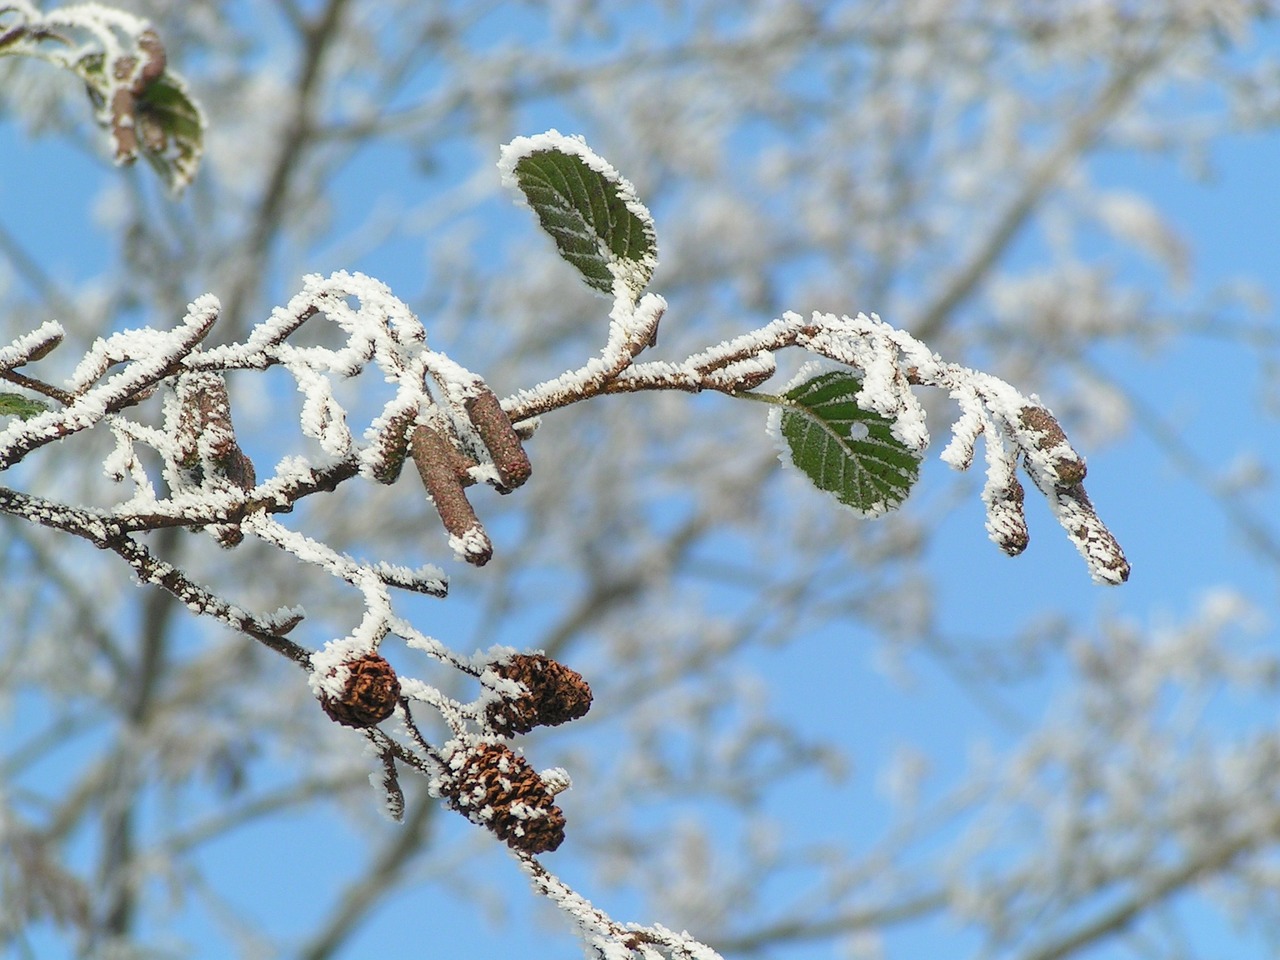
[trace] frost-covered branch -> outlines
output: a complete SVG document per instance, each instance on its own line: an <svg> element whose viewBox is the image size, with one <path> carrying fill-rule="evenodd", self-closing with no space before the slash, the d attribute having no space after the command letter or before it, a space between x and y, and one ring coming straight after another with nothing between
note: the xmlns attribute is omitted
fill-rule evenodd
<svg viewBox="0 0 1280 960"><path fill-rule="evenodd" d="M517 854L536 891L558 907L574 923L585 946L597 960L721 960L719 953L696 940L686 932L677 933L658 924L646 925L618 922L597 908L530 856Z"/></svg>
<svg viewBox="0 0 1280 960"><path fill-rule="evenodd" d="M1100 583L1119 583L1127 579L1129 568L1118 542L1098 517L1083 488L1085 461L1070 445L1055 417L1033 396L1028 398L1000 379L940 359L915 338L872 315L852 317L815 313L808 320L791 312L758 331L726 341L679 362L656 361L632 364L606 378L589 366L505 399L504 408L515 424L594 395L654 390L715 391L740 397L767 381L776 371L775 353L794 346L850 367L864 377L854 399L860 408L890 420L894 437L911 451L922 451L930 442L923 409L911 388L925 386L945 389L961 408L942 459L955 469L965 470L973 463L977 438L986 436L987 482L983 492L990 538L1009 555L1021 553L1029 541L1022 505L1023 492L1015 471L1022 464ZM768 395L767 400L785 408L788 400Z"/></svg>
<svg viewBox="0 0 1280 960"><path fill-rule="evenodd" d="M115 440L103 468L130 492L107 506L75 508L0 488L0 512L80 537L123 558L141 582L159 585L192 610L223 622L305 667L314 699L335 723L361 731L379 764L370 778L395 820L406 812L399 776L405 769L424 777L429 793L514 849L539 892L567 913L598 957L709 960L717 954L685 934L613 921L548 872L534 857L561 846L568 826L555 797L571 783L564 769L536 770L512 742L535 728L573 721L588 712L593 695L582 675L546 655L496 646L468 658L397 613L396 589L442 598L448 593L444 572L355 558L280 521L297 503L357 479L391 485L410 459L458 558L481 567L495 549L466 490L479 482L509 494L529 479L536 418L595 397L654 390L711 391L770 405L772 430L797 468L843 504L870 518L894 508L909 494L930 436L918 388L944 389L960 409L941 459L960 470L973 464L978 438L985 438L987 527L992 540L1012 555L1028 544L1018 468L1040 489L1098 581L1118 584L1129 574L1124 555L1083 492L1084 463L1044 405L997 378L943 360L917 339L872 315L786 314L758 329L715 343L681 360L641 360L656 344L667 301L646 289L658 260L652 219L631 185L581 141L551 132L508 145L500 163L506 181L521 192L564 257L592 288L613 298L603 349L582 365L500 401L483 379L429 346L422 321L380 281L346 272L304 278L301 290L238 341L204 345L222 310L212 293L196 298L174 330L129 329L95 341L61 385L17 371L41 362L65 337L50 323L0 351L0 375L50 404L23 411L0 434L0 470L14 467L44 447L100 427ZM203 531L228 550L250 538L354 589L364 614L313 649L285 637L304 621L301 607L256 617L209 591L142 544L140 533L177 526ZM309 452L281 458L268 474L253 463L236 435L230 378L278 368L290 377L301 398L297 424ZM473 700L461 700L422 678L399 675L381 649L392 640L480 686ZM840 368L817 374L808 366L778 395L760 389L777 371L776 354L792 348ZM344 383L358 379L373 412L362 427L344 401ZM428 709L448 733L434 743L413 714ZM337 338L302 338L303 328L326 322L337 328Z"/></svg>
<svg viewBox="0 0 1280 960"><path fill-rule="evenodd" d="M1068 443L1060 425L1043 405L994 377L943 361L920 341L873 316L841 317L815 312L809 321L792 312L759 330L716 345L681 362L635 362L640 353L655 344L666 300L643 292L657 263L657 240L650 213L637 198L633 185L577 138L551 131L534 138L519 138L504 148L499 164L505 180L535 212L561 254L594 289L613 294L608 340L600 356L582 367L508 398L503 407L514 424L595 395L660 389L709 390L772 403L781 411L774 420L794 463L819 487L865 515L877 515L901 502L916 479L915 462L930 440L923 407L912 391L916 385L946 389L962 411L942 459L960 470L972 464L976 439L985 433L988 470L983 494L989 535L1007 554L1019 554L1029 542L1017 465L1023 464L1099 583L1125 582L1130 568L1117 541L1098 517L1084 489L1085 462ZM842 384L822 376L794 383L783 397L751 392L776 372L775 353L794 346L853 369L857 378ZM874 447L858 443L870 433ZM887 436L873 435L877 427L887 427Z"/></svg>
<svg viewBox="0 0 1280 960"><path fill-rule="evenodd" d="M183 322L174 331L132 330L96 342L62 387L48 386L44 394L65 399L63 407L14 420L0 434L0 467L9 468L42 446L105 422L116 437L116 447L105 463L108 476L133 483L134 495L103 514L123 529L140 530L172 525L209 526L221 537L236 538L236 526L252 513L289 511L302 497L332 488L358 474L381 483L393 483L411 449L414 429L429 430L440 440L433 456L415 454L415 460L440 476L436 492L447 482L457 489L484 480L507 492L523 483L530 471L520 440L482 380L426 347L423 326L384 286L363 276L341 273L329 278L309 277L303 291L241 343L198 349L220 312L216 299L208 295L192 303ZM240 370L266 370L277 365L289 370L303 395L300 430L319 445L320 457L281 459L271 476L260 480L235 438L224 374ZM356 377L372 362L396 390L358 440L347 425L347 413L333 397L334 380ZM288 338L317 316L332 320L349 335L344 348L296 347ZM458 530L452 500L437 500L459 555L482 564L488 555L473 545L488 540L478 523ZM12 367L29 361L55 343L61 331L43 328L6 349ZM118 415L150 398L163 381L166 385L163 428ZM161 455L166 495L159 495L136 449L142 443ZM403 587L415 582L412 575L393 573ZM441 394L435 401L429 383Z"/></svg>
<svg viewBox="0 0 1280 960"><path fill-rule="evenodd" d="M96 512L79 509L0 487L0 511L36 524L71 534L118 555L133 569L140 582L159 586L196 614L210 616L304 666L310 664L310 656L303 648L284 636L302 619L300 613L293 609L284 609L265 617L258 617L225 600L193 581L179 569L157 557L143 544L134 539L107 517Z"/></svg>

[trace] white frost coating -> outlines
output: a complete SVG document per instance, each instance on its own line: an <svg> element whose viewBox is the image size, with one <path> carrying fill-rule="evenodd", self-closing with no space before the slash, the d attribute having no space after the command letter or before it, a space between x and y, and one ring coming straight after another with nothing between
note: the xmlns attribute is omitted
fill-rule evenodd
<svg viewBox="0 0 1280 960"><path fill-rule="evenodd" d="M303 392L304 399L300 420L300 426L304 434L317 440L325 452L335 457L345 457L352 449L355 440L346 424L345 411L332 395L332 381L303 366L293 370L299 390Z"/></svg>
<svg viewBox="0 0 1280 960"><path fill-rule="evenodd" d="M103 461L104 474L118 483L130 479L136 489L133 496L123 508L139 511L153 508L157 502L156 491L142 463L138 457L133 442L138 433L144 432L149 437L162 438L163 434L133 424L120 418L114 418L110 425L116 440L115 448Z"/></svg>
<svg viewBox="0 0 1280 960"><path fill-rule="evenodd" d="M580 393L592 382L602 376L606 370L605 364L598 358L594 358L585 365L573 371L568 371L552 379L539 384L532 388L522 389L512 396L502 400L504 408L511 406L537 406L540 402L552 398Z"/></svg>
<svg viewBox="0 0 1280 960"><path fill-rule="evenodd" d="M622 376L640 381L648 378L664 386L717 384L707 373L715 373L722 358L738 358L757 349L768 352L797 345L862 372L862 388L856 398L859 406L890 418L895 438L919 451L929 442L924 410L911 388L917 384L946 389L961 409L942 459L955 469L971 466L978 436L986 434L987 478L983 496L988 509L987 527L992 539L1013 553L1025 545L1026 537L1016 473L1020 459L1099 583L1123 583L1130 568L1118 543L1098 517L1080 483L1085 463L1069 444L1056 421L1034 395L1026 396L998 378L946 362L906 332L894 329L874 315L840 316L815 312L809 321L790 311L760 331L722 343L672 368L646 363L627 370ZM774 408L769 417L769 433L780 439L781 410ZM807 365L787 389L813 375L814 367ZM780 460L789 465L788 446L781 442Z"/></svg>
<svg viewBox="0 0 1280 960"><path fill-rule="evenodd" d="M123 144L117 132L135 127L136 120L129 106L122 110L121 94L134 95L150 69L164 64L156 62L157 51L148 21L119 9L94 2L65 6L42 13L26 0L10 0L0 5L6 32L6 53L26 55L42 59L78 75L94 94L95 118L100 126L109 130L116 164L133 162L141 148L170 162L171 186L179 190L191 182L199 162L199 143L180 136L190 153L171 144L157 144L145 136L134 138L134 144ZM204 115L195 99L188 94L185 82L171 71L165 71L165 82L181 92L195 110L195 122L204 130Z"/></svg>
<svg viewBox="0 0 1280 960"><path fill-rule="evenodd" d="M123 405L139 392L155 384L199 343L217 317L217 300L203 296L192 304L183 322L171 332L148 329L125 331L97 341L76 368L67 386L67 392L80 395L64 409L44 412L25 421L17 419L0 432L0 461L10 466L34 448L100 423L113 406ZM115 364L131 360L123 369L96 386L91 386Z"/></svg>
<svg viewBox="0 0 1280 960"><path fill-rule="evenodd" d="M854 318L814 312L810 323L816 330L815 335L802 337L799 342L816 352L862 371L862 386L855 399L860 408L880 414L891 421L891 434L910 449L920 453L930 442L923 407L912 391L906 372L909 367L937 363L937 357L909 335L897 330L874 315L859 314ZM783 318L798 324L799 316L791 312Z"/></svg>
<svg viewBox="0 0 1280 960"><path fill-rule="evenodd" d="M78 364L66 383L68 393L80 393L100 378L115 364L127 361L134 361L129 370L114 376L109 382L124 383L136 378L139 369L163 369L180 360L207 332L220 312L219 300L211 294L205 294L190 303L182 323L172 331L162 331L149 328L122 331L104 339L99 338Z"/></svg>
<svg viewBox="0 0 1280 960"><path fill-rule="evenodd" d="M57 321L47 321L35 330L18 338L8 345L0 349L0 370L10 370L27 362L33 353L46 345L62 339L65 334L64 328Z"/></svg>
<svg viewBox="0 0 1280 960"><path fill-rule="evenodd" d="M316 465L304 457L298 456L288 456L281 459L275 466L275 475L258 485L252 493L254 498L268 502L284 504L288 499L286 490L295 483L304 483L316 476Z"/></svg>
<svg viewBox="0 0 1280 960"><path fill-rule="evenodd" d="M64 67L72 68L85 57L101 53L108 63L114 63L137 47L137 39L150 25L147 21L122 10L92 2L62 7L43 13L25 0L6 0L4 7L9 11L16 11L32 31L62 28L86 31L96 42L74 46L41 46L28 40L28 48L23 51ZM101 80L110 87L111 81L122 82L133 77L116 77L113 70L107 70ZM130 43L127 51L122 40ZM18 45L23 44L23 38L19 38Z"/></svg>
<svg viewBox="0 0 1280 960"><path fill-rule="evenodd" d="M494 668L495 664L503 662L506 657L497 657L487 661L473 656L472 663L479 672L478 678L481 688L480 694L469 705L470 712L478 718L486 718L489 710L496 705L505 705L518 698L525 692L522 684L513 679L500 676ZM504 715L498 719L510 719Z"/></svg>
<svg viewBox="0 0 1280 960"><path fill-rule="evenodd" d="M648 344L660 320L667 310L667 303L664 298L656 294L649 293L643 296L638 303L633 304L624 298L616 298L614 306L610 313L611 327L609 342L620 349L626 346Z"/></svg>
<svg viewBox="0 0 1280 960"><path fill-rule="evenodd" d="M634 376L639 369L650 369L652 365L632 366L634 358L649 345L667 308L666 299L654 294L647 294L635 305L625 298L615 299L610 315L609 335L601 353L582 366L503 400L501 405L508 409L514 406L534 406L557 397L591 395L609 381Z"/></svg>
<svg viewBox="0 0 1280 960"><path fill-rule="evenodd" d="M303 619L306 615L304 607L300 605L282 606L260 620L268 628L279 629L285 625Z"/></svg>
<svg viewBox="0 0 1280 960"><path fill-rule="evenodd" d="M477 375L458 364L443 354L433 353L428 358L427 368L433 379L440 387L444 395L451 403L460 406L467 400L475 397L483 386L483 380Z"/></svg>
<svg viewBox="0 0 1280 960"><path fill-rule="evenodd" d="M539 772L539 777L550 794L554 796L571 788L572 780L568 771L562 767L552 767Z"/></svg>
<svg viewBox="0 0 1280 960"><path fill-rule="evenodd" d="M127 35L137 36L150 27L149 22L125 11L95 2L91 2L52 9L42 17L46 24L83 29L93 33L107 52L116 54L120 52L114 31L119 31ZM35 12L34 8L21 1L18 6L25 6Z"/></svg>
<svg viewBox="0 0 1280 960"><path fill-rule="evenodd" d="M459 656L438 640L421 632L409 621L396 617L391 617L386 621L389 631L404 640L409 647L423 651L436 660L458 668L465 672L472 673L477 672L467 658Z"/></svg>
<svg viewBox="0 0 1280 960"><path fill-rule="evenodd" d="M400 695L408 700L426 704L439 713L441 717L454 735L461 741L471 742L475 736L467 733L467 719L468 711L465 706L434 687L417 678L400 677ZM403 721L403 711L396 711ZM404 729L409 729L401 722Z"/></svg>
<svg viewBox="0 0 1280 960"><path fill-rule="evenodd" d="M1118 547L1113 536L1093 510L1087 498L1082 494L1078 497L1057 491L1047 497L1052 512L1088 565L1092 579L1097 583L1117 585L1126 581L1128 572L1128 565L1116 566Z"/></svg>
<svg viewBox="0 0 1280 960"><path fill-rule="evenodd" d="M379 561L371 568L383 581L398 582L417 582L429 585L442 594L447 591L448 577L440 568L432 563L413 568L384 561Z"/></svg>
<svg viewBox="0 0 1280 960"><path fill-rule="evenodd" d="M781 341L803 325L803 318L793 312L788 312L782 317L774 320L756 331L726 340L699 353L691 355L685 364L693 368L706 368L716 365L727 358L740 355L745 352L754 353L766 348L765 344Z"/></svg>
<svg viewBox="0 0 1280 960"><path fill-rule="evenodd" d="M1016 499L1010 494L1016 483L1016 451L1012 450L1003 435L992 429L986 435L985 445L987 466L986 477L981 496L987 512L985 525L989 538L1004 550L1007 544L1020 542L1025 545L1027 534L1025 517L1022 511L1020 496Z"/></svg>
<svg viewBox="0 0 1280 960"><path fill-rule="evenodd" d="M414 314L381 282L362 274L339 271L327 277L312 274L303 278L303 289L284 306L275 308L267 321L256 326L244 343L212 348L202 355L220 366L263 368L271 362L282 362L289 368L299 364L317 372L353 376L370 360L376 360L393 383L398 380L404 365L425 343L425 330ZM347 344L338 351L320 347L297 348L283 341L316 310L340 326L348 336ZM357 309L350 306L349 297L360 301Z"/></svg>
<svg viewBox="0 0 1280 960"><path fill-rule="evenodd" d="M467 662L472 672L485 670L493 663L501 662L506 660L522 651L508 645L494 644L487 648L479 650L473 653ZM528 654L544 654L545 650L536 649L523 651Z"/></svg>
<svg viewBox="0 0 1280 960"><path fill-rule="evenodd" d="M388 630L387 624L392 616L387 574L396 575L402 573L411 579L414 575L404 568L365 564L322 543L295 531L290 530L265 513L255 512L246 517L241 524L244 531L291 553L302 561L319 567L355 586L361 591L366 608L364 625L355 634L366 637L375 647Z"/></svg>
<svg viewBox="0 0 1280 960"><path fill-rule="evenodd" d="M451 535L448 541L450 548L459 559L480 555L491 549L491 544L483 528L478 526L473 526L460 535Z"/></svg>
<svg viewBox="0 0 1280 960"><path fill-rule="evenodd" d="M314 652L311 656L312 670L308 678L308 684L313 694L318 698L325 694L334 699L342 696L350 673L345 663L375 651L378 647L370 644L366 637L353 636L328 641L321 650Z"/></svg>
<svg viewBox="0 0 1280 960"><path fill-rule="evenodd" d="M384 780L386 775L384 769L378 768L370 772L368 779L375 792L382 796L384 802L379 806L379 810L385 818L393 823L400 823L403 818L402 799L388 791L387 785ZM372 749L372 741L366 741L366 746ZM374 756L378 756L376 752L370 749Z"/></svg>
<svg viewBox="0 0 1280 960"><path fill-rule="evenodd" d="M531 856L517 853L517 858L528 875L536 892L548 899L576 926L589 955L607 960L690 960L723 960L717 952L684 932L677 933L659 924L645 926L632 923L619 923L548 871Z"/></svg>
<svg viewBox="0 0 1280 960"><path fill-rule="evenodd" d="M500 484L501 478L495 465L491 463L483 463L469 468L466 472L470 480L475 483L483 483Z"/></svg>
<svg viewBox="0 0 1280 960"><path fill-rule="evenodd" d="M1057 515L1101 579L1118 580L1115 547L1077 485L1061 490L1053 485L1079 460L1045 410L1001 381L943 362L908 335L887 326L878 317L788 314L757 332L717 345L682 362L634 363L651 339L667 306L663 298L647 294L637 304L620 295L614 303L606 346L599 358L524 396L578 391L582 397L624 377L641 386L728 389L772 375L776 350L799 345L863 371L858 403L891 419L896 437L912 447L928 443L923 410L912 391L916 384L947 388L962 410L943 458L954 467L970 466L978 437L986 435L988 530L999 543L1018 535L1021 514L1015 505L1017 459L1024 456ZM216 364L260 369L279 363L291 372L304 398L302 429L350 473L353 455L371 471L379 465L346 429L345 413L334 398L333 377L355 377L374 362L387 382L397 385L395 395L362 436L369 449L410 414L433 425L448 423L462 443L475 439L465 407L485 387L478 377L428 348L419 322L384 286L361 275L336 274L328 278L308 277L303 293L254 332L248 343L201 352L195 345L218 312L217 301L206 297L192 304L184 328L171 334L135 330L100 342L82 367L84 394L68 409L35 430L97 421L125 394L121 385L146 383L177 361L187 366L179 380L220 379ZM343 664L375 649L392 632L414 648L481 679L481 698L463 705L422 680L401 678L402 695L437 710L460 744L475 744L473 729L494 697L518 687L493 673L494 650L465 660L393 615L388 587L432 580L444 589L439 570L364 563L285 527L260 511L242 520L242 530L354 585L363 593L366 613L356 629L314 654L309 684L314 694L339 696L348 678ZM591 949L601 956L715 958L714 950L665 928L617 924L547 873L530 868L535 884L577 922ZM179 452L173 436L120 419L109 421L118 443L105 465L116 475L146 482L133 448L135 442L150 443L175 467ZM245 491L207 489L202 481L191 480L154 510L183 512L194 503L205 517L245 504ZM315 461L299 458L281 461L276 476L249 493L255 500L289 502L289 488L317 476ZM349 334L342 349L300 348L285 342L292 331L316 313L336 323ZM456 553L469 558L489 549L488 539L478 526L449 541ZM556 767L540 775L553 794L570 786L567 772ZM396 713L407 739L419 736L406 706ZM97 388L92 386L119 359L131 365ZM493 464L482 460L472 471L472 479L493 478ZM166 403L166 421L177 421L183 409L176 399ZM285 609L268 620L287 626L298 614ZM147 575L163 579L173 568L158 563ZM778 438L781 409L772 408L770 429ZM431 768L438 754L418 740ZM510 811L519 818L537 811L515 804ZM199 438L202 459L208 459L211 439ZM793 384L813 376L815 365L803 369ZM1029 425L1027 411L1034 406L1039 426ZM437 387L438 401L424 387L429 378ZM479 808L476 818L493 817L493 808ZM450 755L455 765L464 759L460 751ZM195 610L207 601L188 599ZM630 935L643 932L638 948Z"/></svg>
<svg viewBox="0 0 1280 960"><path fill-rule="evenodd" d="M731 363L708 374L708 378L712 383L721 384L730 389L736 389L736 385L746 382L761 382L770 378L776 373L776 361L772 353L764 350L751 357Z"/></svg>
<svg viewBox="0 0 1280 960"><path fill-rule="evenodd" d="M629 366L615 379L619 382L650 385L655 389L668 388L679 385L685 385L692 390L700 389L704 384L704 377L697 370L686 364L679 364L666 361L652 361Z"/></svg>
<svg viewBox="0 0 1280 960"><path fill-rule="evenodd" d="M358 273L337 272L327 277L307 275L301 291L252 330L247 341L193 352L182 361L192 371L286 367L303 397L300 424L303 434L318 441L323 457L282 460L275 473L243 496L282 504L325 471L353 460L361 475L382 481L395 443L386 436L389 430L403 431L415 423L438 418L445 430L467 445L477 461L475 479L498 480L491 458L471 423L466 404L485 388L480 378L443 355L427 349L425 328L414 314L382 282ZM356 440L345 411L335 398L334 379L359 376L371 362L377 365L385 381L395 386L394 394ZM321 317L338 325L347 336L340 349L289 344L288 337L312 317ZM118 336L98 345L82 367L81 378L88 382L122 356L136 354L134 341ZM188 323L217 314L217 301L210 297L193 302ZM428 392L428 380L440 387L439 403Z"/></svg>
<svg viewBox="0 0 1280 960"><path fill-rule="evenodd" d="M987 422L980 405L965 401L969 400L971 392L952 389L950 396L961 402L961 415L952 426L952 438L939 456L941 460L954 470L966 470L973 463L977 438L985 431Z"/></svg>

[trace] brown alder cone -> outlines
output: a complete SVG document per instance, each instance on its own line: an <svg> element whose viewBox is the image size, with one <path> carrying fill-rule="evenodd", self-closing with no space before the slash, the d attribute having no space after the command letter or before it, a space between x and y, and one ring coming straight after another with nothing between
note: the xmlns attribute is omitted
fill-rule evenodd
<svg viewBox="0 0 1280 960"><path fill-rule="evenodd" d="M359 728L371 727L385 720L393 713L400 696L400 685L394 670L386 660L373 652L342 665L349 672L342 696L335 698L326 694L321 696L321 706L330 718L343 725Z"/></svg>
<svg viewBox="0 0 1280 960"><path fill-rule="evenodd" d="M575 671L544 655L517 654L492 665L491 669L501 677L522 683L526 692L512 700L501 700L490 703L486 711L486 719L491 729L503 735L526 733L537 726L555 726L584 716L591 706L592 693L585 679Z"/></svg>
<svg viewBox="0 0 1280 960"><path fill-rule="evenodd" d="M547 786L524 758L499 743L483 743L465 752L462 758L452 761L453 771L447 778L442 792L449 804L474 823L485 827L515 850L533 854L555 850L563 841L565 834L565 817Z"/></svg>

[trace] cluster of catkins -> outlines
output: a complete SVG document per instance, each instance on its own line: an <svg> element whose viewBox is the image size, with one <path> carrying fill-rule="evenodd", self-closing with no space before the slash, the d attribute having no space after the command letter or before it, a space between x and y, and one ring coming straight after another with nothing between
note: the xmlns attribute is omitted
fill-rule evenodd
<svg viewBox="0 0 1280 960"><path fill-rule="evenodd" d="M497 740L458 745L443 758L439 781L441 793L449 805L475 823L488 829L514 849L532 854L555 850L564 839L565 816L553 798L565 785L564 778L551 773L539 775L521 755ZM593 696L582 675L541 654L514 654L488 666L497 677L517 683L521 692L514 696L500 696L489 703L484 717L489 730L502 738L527 732L538 726L554 726L586 715ZM391 664L377 653L369 653L343 664L347 674L341 695L322 694L321 706L331 719L349 727L370 728L390 717L401 699L400 683Z"/></svg>

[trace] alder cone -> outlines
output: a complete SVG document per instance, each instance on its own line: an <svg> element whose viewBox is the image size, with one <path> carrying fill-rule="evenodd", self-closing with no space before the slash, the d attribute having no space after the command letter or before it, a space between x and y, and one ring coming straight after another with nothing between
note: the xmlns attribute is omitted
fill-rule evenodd
<svg viewBox="0 0 1280 960"><path fill-rule="evenodd" d="M589 710L592 700L591 688L579 673L544 655L517 654L490 666L499 676L520 682L527 691L515 699L492 702L487 708L486 717L491 729L504 735L525 733L538 726L555 726L584 716Z"/></svg>
<svg viewBox="0 0 1280 960"><path fill-rule="evenodd" d="M515 850L535 854L554 850L564 841L566 821L563 812L553 801L552 793L526 760L500 743L482 743L451 762L454 772L450 775L442 792L451 806L474 823L485 827Z"/></svg>
<svg viewBox="0 0 1280 960"><path fill-rule="evenodd" d="M394 670L388 662L379 655L370 653L342 665L349 672L342 695L336 698L324 693L321 698L321 706L329 717L339 723L350 727L365 728L376 725L391 716L400 697L400 685Z"/></svg>

